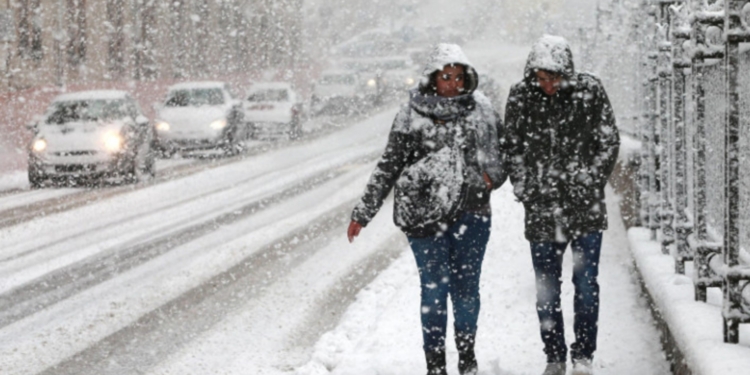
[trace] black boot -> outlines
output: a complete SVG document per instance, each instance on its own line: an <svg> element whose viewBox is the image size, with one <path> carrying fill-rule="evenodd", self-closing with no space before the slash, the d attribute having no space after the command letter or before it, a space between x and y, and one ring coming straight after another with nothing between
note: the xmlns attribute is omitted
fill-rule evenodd
<svg viewBox="0 0 750 375"><path fill-rule="evenodd" d="M444 350L439 350L437 351L431 351L425 352L427 367L427 375L447 375L446 364L446 355Z"/></svg>
<svg viewBox="0 0 750 375"><path fill-rule="evenodd" d="M458 350L459 356L458 368L461 375L477 375L478 368L474 348L474 335L469 336L457 335L456 338L456 345Z"/></svg>

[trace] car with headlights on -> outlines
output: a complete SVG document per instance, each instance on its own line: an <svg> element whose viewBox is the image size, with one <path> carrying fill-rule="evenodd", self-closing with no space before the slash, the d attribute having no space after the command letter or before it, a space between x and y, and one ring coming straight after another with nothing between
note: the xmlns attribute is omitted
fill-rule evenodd
<svg viewBox="0 0 750 375"><path fill-rule="evenodd" d="M254 139L262 139L284 137L295 139L301 135L301 119L303 106L296 92L288 82L260 82L252 85L248 90L243 103L245 120L248 124Z"/></svg>
<svg viewBox="0 0 750 375"><path fill-rule="evenodd" d="M357 107L362 105L367 92L364 88L358 75L355 71L344 69L330 69L322 72L320 77L313 85L310 108L312 114L319 115L317 114L330 113L337 114L350 112L357 109Z"/></svg>
<svg viewBox="0 0 750 375"><path fill-rule="evenodd" d="M177 152L188 152L206 150L218 150L230 155L235 154L242 150L244 140L248 139L249 131L245 125L243 112L240 101L234 97L228 84L223 82L206 81L204 82L186 82L169 87L164 103L156 105L157 113L155 127L156 132L155 147L163 155L168 157Z"/></svg>
<svg viewBox="0 0 750 375"><path fill-rule="evenodd" d="M44 115L36 118L29 126L34 134L29 150L28 178L32 188L38 188L50 181L60 180L81 184L96 180L116 178L126 182L136 182L154 176L154 157L151 147L153 129L136 102L126 91L100 90L65 94L58 96L52 101Z"/></svg>
<svg viewBox="0 0 750 375"><path fill-rule="evenodd" d="M400 94L404 94L417 83L417 68L408 56L393 55L369 58L342 59L337 62L338 65L357 72L362 82L366 84L362 91L367 94L365 99L370 102L376 104L380 104L384 99L391 98Z"/></svg>

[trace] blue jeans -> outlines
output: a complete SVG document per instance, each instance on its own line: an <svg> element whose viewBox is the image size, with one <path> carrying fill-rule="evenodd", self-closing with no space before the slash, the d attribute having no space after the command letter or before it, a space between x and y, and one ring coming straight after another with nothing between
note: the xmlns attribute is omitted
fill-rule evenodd
<svg viewBox="0 0 750 375"><path fill-rule="evenodd" d="M448 230L437 235L424 238L407 238L414 254L419 272L421 288L421 317L423 337L423 347L426 352L444 350L447 321L447 298L450 293L453 308L455 333L457 338L473 341L477 328L477 321L480 307L479 284L481 269L486 247L490 235L491 217L469 213L465 213Z"/></svg>
<svg viewBox="0 0 750 375"><path fill-rule="evenodd" d="M571 345L571 357L574 361L580 359L592 359L596 346L598 323L599 299L598 270L602 239L602 232L593 232L573 239L570 244L573 252L573 283L575 288L574 301L574 329L576 342ZM535 243L531 242L532 259L536 277L537 309L541 334L548 363L565 362L567 357L567 347L565 342L563 318L560 299L561 289L562 259L568 243L549 242Z"/></svg>

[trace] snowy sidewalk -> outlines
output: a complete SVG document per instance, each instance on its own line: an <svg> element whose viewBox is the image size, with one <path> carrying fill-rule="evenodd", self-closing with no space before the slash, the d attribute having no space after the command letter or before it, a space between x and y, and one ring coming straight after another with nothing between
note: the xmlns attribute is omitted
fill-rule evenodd
<svg viewBox="0 0 750 375"><path fill-rule="evenodd" d="M325 334L317 344L311 361L297 370L297 374L388 375L418 374L425 373L419 322L419 286L416 266L408 248L404 248L402 255L368 287L362 291L336 328ZM510 183L493 194L493 230L484 264L481 285L482 300L477 347L480 375L540 375L545 365L535 309L534 279L527 241L523 238L523 207L513 199ZM620 218L617 198L611 189L607 191L610 214L610 229L605 233L600 272L601 298L599 346L594 363L597 375L650 374L669 374L669 366L660 347L660 341L648 308L633 275L632 260L624 227ZM565 254L563 294L563 305L568 343L572 342L573 296L570 251ZM451 326L448 333L448 374L457 374L457 358ZM364 230L358 241L373 241L379 234Z"/></svg>

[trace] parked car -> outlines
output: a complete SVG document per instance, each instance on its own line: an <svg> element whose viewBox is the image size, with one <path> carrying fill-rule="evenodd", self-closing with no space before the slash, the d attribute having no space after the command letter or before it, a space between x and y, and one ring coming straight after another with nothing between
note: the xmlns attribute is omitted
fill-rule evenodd
<svg viewBox="0 0 750 375"><path fill-rule="evenodd" d="M153 138L153 129L136 102L128 93L121 91L86 91L60 95L53 100L44 116L36 118L30 127L35 134L29 147L28 179L32 188L42 187L48 180L67 180L77 184L105 178L120 178L128 182L137 182L155 174L154 156L150 146Z"/></svg>
<svg viewBox="0 0 750 375"><path fill-rule="evenodd" d="M354 110L363 103L367 92L366 86L361 83L360 79L355 71L342 69L332 69L321 72L321 77L313 86L313 93L311 99L311 110L312 114L320 114L326 112L338 113L347 112Z"/></svg>
<svg viewBox="0 0 750 375"><path fill-rule="evenodd" d="M289 83L283 82L267 82L254 84L249 88L243 103L245 120L249 125L253 138L258 139L286 136L290 139L298 138L301 134L301 121L303 105L298 96Z"/></svg>
<svg viewBox="0 0 750 375"><path fill-rule="evenodd" d="M169 157L176 152L208 150L220 150L227 154L234 154L242 150L244 140L248 139L249 131L245 124L241 101L233 96L227 83L221 82L186 82L169 87L164 103L157 106L156 133L155 147L160 151L163 156Z"/></svg>

